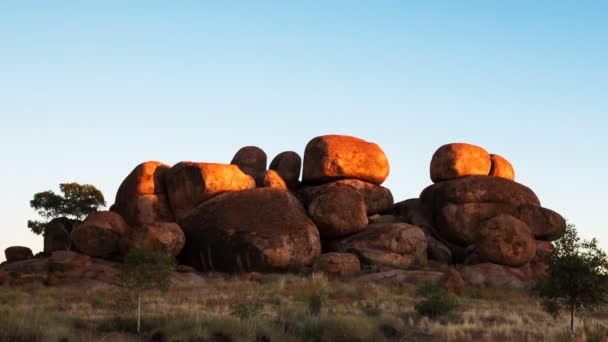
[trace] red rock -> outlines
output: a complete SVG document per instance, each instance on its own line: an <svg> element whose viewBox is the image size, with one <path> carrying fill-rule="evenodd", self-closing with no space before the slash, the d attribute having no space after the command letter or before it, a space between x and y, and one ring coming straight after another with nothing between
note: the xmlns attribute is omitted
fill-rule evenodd
<svg viewBox="0 0 608 342"><path fill-rule="evenodd" d="M340 253L332 252L330 253L322 254L315 262L313 266L313 270L325 273L331 275L346 276L359 273L361 269L359 260L356 255L349 253Z"/></svg>
<svg viewBox="0 0 608 342"><path fill-rule="evenodd" d="M430 168L431 179L435 183L464 176L477 175L482 175L487 176L491 168L491 158L487 151L480 147L474 145L463 143L452 143L441 146L434 154L431 161Z"/></svg>
<svg viewBox="0 0 608 342"><path fill-rule="evenodd" d="M483 263L464 267L462 273L463 279L468 283L476 286L497 288L520 289L528 288L532 283L526 273L521 269L489 263Z"/></svg>
<svg viewBox="0 0 608 342"><path fill-rule="evenodd" d="M179 226L173 222L157 222L153 224L148 224L132 229L124 235L120 243L120 247L123 254L127 253L131 249L137 246L140 247L160 251L172 256L177 256L182 249L185 243L185 237L183 232Z"/></svg>
<svg viewBox="0 0 608 342"><path fill-rule="evenodd" d="M230 164L236 165L246 174L252 177L255 181L258 187L264 187L264 177L266 169L267 159L266 153L258 147L254 146L246 146L237 151Z"/></svg>
<svg viewBox="0 0 608 342"><path fill-rule="evenodd" d="M536 256L539 260L543 260L551 256L553 253L555 249L554 245L551 242L547 241L540 240L536 240Z"/></svg>
<svg viewBox="0 0 608 342"><path fill-rule="evenodd" d="M363 230L367 227L368 222L365 205L363 198L354 188L344 185L339 185L328 188L314 199L308 207L308 213L310 217L316 225L322 238L335 238L350 235Z"/></svg>
<svg viewBox="0 0 608 342"><path fill-rule="evenodd" d="M71 235L74 246L77 250L87 255L94 257L109 257L119 253L119 242L123 236L130 228L120 215L114 212L102 211L90 215L80 224L75 228Z"/></svg>
<svg viewBox="0 0 608 342"><path fill-rule="evenodd" d="M376 143L371 143L355 137L335 135L327 135L314 138L307 144L304 156L303 181L309 183L317 183L346 178L353 178L379 185L388 177L390 168L388 160L381 148Z"/></svg>
<svg viewBox="0 0 608 342"><path fill-rule="evenodd" d="M530 228L536 238L544 240L556 240L564 235L566 227L566 221L561 215L549 209L531 205L523 205L518 207L513 211L512 215L517 218L525 222Z"/></svg>
<svg viewBox="0 0 608 342"><path fill-rule="evenodd" d="M273 170L267 170L265 173L263 184L264 187L273 188L280 190L286 191L288 188L285 182L277 172Z"/></svg>
<svg viewBox="0 0 608 342"><path fill-rule="evenodd" d="M494 154L490 154L491 160L491 169L489 173L490 176L502 177L511 180L515 180L515 172L512 166L509 161L499 155Z"/></svg>
<svg viewBox="0 0 608 342"><path fill-rule="evenodd" d="M291 151L287 151L278 154L270 163L269 169L276 171L279 175L285 182L288 188L292 191L296 191L299 186L299 181L302 163L301 157L295 152Z"/></svg>
<svg viewBox="0 0 608 342"><path fill-rule="evenodd" d="M463 295L465 286L465 282L460 273L454 269L450 268L445 274L440 281L442 286L450 293L458 296Z"/></svg>
<svg viewBox="0 0 608 342"><path fill-rule="evenodd" d="M288 192L269 188L259 188L234 192L229 192L216 196L199 206L180 222L186 237L186 244L178 258L183 263L202 271L243 272L251 271L264 272L298 270L303 266L311 265L320 252L321 247L318 230L296 198Z"/></svg>
<svg viewBox="0 0 608 342"><path fill-rule="evenodd" d="M29 259L33 257L33 254L30 248L22 246L12 246L5 249L5 253L6 261L9 262L13 262L25 260Z"/></svg>
<svg viewBox="0 0 608 342"><path fill-rule="evenodd" d="M536 244L534 238L527 225L523 222L509 215L498 215L483 223L480 227L478 237L475 243L478 252L481 259L487 261L499 264L517 267L525 264L532 260L536 254Z"/></svg>
<svg viewBox="0 0 608 342"><path fill-rule="evenodd" d="M356 190L363 198L365 205L367 215L372 215L378 213L383 213L391 211L394 203L392 194L390 190L384 187L362 181L355 179L345 179L343 180L335 181L328 183L319 185L302 187L299 191L298 195L305 205L309 205L317 196L333 187L340 186L349 186Z"/></svg>
<svg viewBox="0 0 608 342"><path fill-rule="evenodd" d="M71 251L54 251L49 260L49 267L50 271L63 272L82 267L88 266L92 264L91 258L87 255L78 253Z"/></svg>
<svg viewBox="0 0 608 342"><path fill-rule="evenodd" d="M181 162L174 166L167 175L166 180L167 191L170 203L176 218L180 220L189 214L191 210L212 197L221 193L231 191L237 191L255 188L255 183L254 179L244 173L235 165L204 163Z"/></svg>

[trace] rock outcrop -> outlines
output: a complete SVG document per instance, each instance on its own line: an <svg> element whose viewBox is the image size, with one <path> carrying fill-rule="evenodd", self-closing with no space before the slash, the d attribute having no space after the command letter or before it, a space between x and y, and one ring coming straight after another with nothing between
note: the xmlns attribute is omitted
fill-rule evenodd
<svg viewBox="0 0 608 342"><path fill-rule="evenodd" d="M29 259L33 257L33 254L30 248L22 246L13 246L6 248L4 252L7 262L12 262L25 260Z"/></svg>
<svg viewBox="0 0 608 342"><path fill-rule="evenodd" d="M359 273L361 269L359 260L356 255L349 253L340 253L332 252L323 254L316 260L313 266L313 271L322 272L330 275L347 276Z"/></svg>
<svg viewBox="0 0 608 342"><path fill-rule="evenodd" d="M74 229L71 235L73 245L76 249L84 254L94 257L111 257L119 254L119 243L123 236L130 228L120 215L116 213L108 211L101 211L90 215L80 224Z"/></svg>
<svg viewBox="0 0 608 342"><path fill-rule="evenodd" d="M185 243L185 237L183 232L179 226L173 222L157 222L153 224L148 224L132 229L124 235L120 242L120 248L123 255L131 249L135 247L144 248L152 250L160 251L172 256L177 256L181 251Z"/></svg>

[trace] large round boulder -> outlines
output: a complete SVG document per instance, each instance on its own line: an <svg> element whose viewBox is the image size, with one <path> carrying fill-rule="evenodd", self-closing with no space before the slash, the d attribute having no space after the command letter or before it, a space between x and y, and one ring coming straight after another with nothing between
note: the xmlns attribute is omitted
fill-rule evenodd
<svg viewBox="0 0 608 342"><path fill-rule="evenodd" d="M330 252L321 255L315 262L313 266L313 271L322 272L331 275L345 276L359 273L361 269L360 266L360 261L356 255L349 253L345 253Z"/></svg>
<svg viewBox="0 0 608 342"><path fill-rule="evenodd" d="M330 188L344 186L349 186L356 190L362 197L364 201L367 214L371 215L379 213L383 213L391 211L394 203L393 197L391 191L385 187L362 181L355 179L345 179L319 185L307 186L301 188L298 193L301 200L307 205L311 203L316 197Z"/></svg>
<svg viewBox="0 0 608 342"><path fill-rule="evenodd" d="M332 247L337 251L357 254L363 263L368 264L401 268L406 269L427 264L427 241L424 232L418 227L404 223L380 223L369 225L366 229L361 232L345 238L335 241Z"/></svg>
<svg viewBox="0 0 608 342"><path fill-rule="evenodd" d="M185 243L185 235L179 226L173 222L157 222L153 224L147 224L130 230L123 238L120 243L121 250L123 254L127 253L131 248L138 247L163 252L172 256L177 256L181 251Z"/></svg>
<svg viewBox="0 0 608 342"><path fill-rule="evenodd" d="M502 177L511 180L515 180L515 172L513 167L510 162L501 156L496 154L490 154L491 160L491 169L489 173L490 176Z"/></svg>
<svg viewBox="0 0 608 342"><path fill-rule="evenodd" d="M347 178L353 178L379 185L388 177L390 168L388 160L384 152L378 145L355 137L338 135L327 135L314 138L307 144L304 156L303 181L307 183L318 183Z"/></svg>
<svg viewBox="0 0 608 342"><path fill-rule="evenodd" d="M193 266L201 271L243 272L248 271L267 272L292 270L311 265L320 254L321 248L319 233L315 225L307 215L300 202L288 192L270 188L259 188L221 194L201 204L179 223L186 235L186 244L178 258L182 263Z"/></svg>
<svg viewBox="0 0 608 342"><path fill-rule="evenodd" d="M308 214L317 226L322 238L328 239L350 235L363 230L367 227L368 221L364 199L356 189L346 185L338 185L327 188L312 200L308 207Z"/></svg>
<svg viewBox="0 0 608 342"><path fill-rule="evenodd" d="M498 264L516 267L524 265L533 259L536 254L536 243L532 234L528 226L523 222L510 215L498 215L488 220L481 225L477 239L475 243L480 259Z"/></svg>
<svg viewBox="0 0 608 342"><path fill-rule="evenodd" d="M236 165L246 174L252 177L255 181L257 186L260 187L264 186L264 178L267 162L267 155L262 149L256 146L246 146L237 151L230 164Z"/></svg>
<svg viewBox="0 0 608 342"><path fill-rule="evenodd" d="M49 253L60 250L68 250L71 246L70 235L72 231L81 221L70 219L66 217L59 217L50 221L45 228L43 233L44 241L44 252Z"/></svg>
<svg viewBox="0 0 608 342"><path fill-rule="evenodd" d="M488 175L491 168L491 159L489 153L482 148L474 145L463 143L452 143L441 146L434 154L431 161L430 168L431 179L435 183L464 176L477 175Z"/></svg>
<svg viewBox="0 0 608 342"><path fill-rule="evenodd" d="M130 174L123 180L116 194L115 202L111 209L121 215L128 224L134 226L153 223L159 221L174 221L174 216L171 210L166 193L166 175L170 168L169 166L157 161L149 161L140 164L134 168Z"/></svg>
<svg viewBox="0 0 608 342"><path fill-rule="evenodd" d="M5 256L7 262L15 262L29 259L33 257L33 254L30 248L22 246L13 246L6 248L4 252Z"/></svg>
<svg viewBox="0 0 608 342"><path fill-rule="evenodd" d="M271 162L268 168L277 172L285 182L287 186L291 191L295 191L298 187L302 164L302 160L300 156L295 152L291 151L286 151L278 154Z"/></svg>
<svg viewBox="0 0 608 342"><path fill-rule="evenodd" d="M512 215L525 222L530 228L536 238L544 240L557 240L565 233L566 225L566 221L561 215L554 211L546 208L532 205L523 205L518 207L514 210Z"/></svg>
<svg viewBox="0 0 608 342"><path fill-rule="evenodd" d="M237 191L255 188L256 184L253 178L242 171L239 167L235 165L208 163L180 162L169 170L166 179L166 186L170 204L177 220L181 219L188 215L190 211L200 204L218 194L229 191Z"/></svg>
<svg viewBox="0 0 608 342"><path fill-rule="evenodd" d="M94 257L110 257L119 254L119 243L124 234L130 229L128 225L120 215L114 212L106 211L100 211L90 215L72 231L71 237L75 248L79 251L87 255Z"/></svg>

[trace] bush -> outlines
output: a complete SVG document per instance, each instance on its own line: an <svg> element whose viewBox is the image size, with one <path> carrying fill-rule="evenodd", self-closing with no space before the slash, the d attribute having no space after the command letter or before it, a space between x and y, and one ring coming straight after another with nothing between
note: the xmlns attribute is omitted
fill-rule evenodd
<svg viewBox="0 0 608 342"><path fill-rule="evenodd" d="M244 303L240 304L232 305L230 315L238 318L241 320L246 320L255 318L261 314L263 309L263 304L259 303Z"/></svg>
<svg viewBox="0 0 608 342"><path fill-rule="evenodd" d="M442 315L450 313L459 307L459 304L456 298L451 295L442 287L438 284L434 283L422 283L417 289L416 294L424 298L415 306L416 311L421 315L433 318Z"/></svg>

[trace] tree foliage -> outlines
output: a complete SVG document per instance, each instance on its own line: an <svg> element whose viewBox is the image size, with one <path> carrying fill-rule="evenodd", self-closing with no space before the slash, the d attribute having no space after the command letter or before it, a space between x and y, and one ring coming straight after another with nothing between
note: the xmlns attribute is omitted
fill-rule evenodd
<svg viewBox="0 0 608 342"><path fill-rule="evenodd" d="M65 217L74 220L82 221L87 216L97 211L106 204L102 193L92 185L75 183L64 183L60 185L61 195L50 190L42 192L36 193L29 204L44 221L32 220L28 220L28 226L35 234L42 234L45 230L50 220L60 217Z"/></svg>
<svg viewBox="0 0 608 342"><path fill-rule="evenodd" d="M600 249L596 238L588 241L582 239L578 236L575 225L568 224L564 236L555 242L555 251L546 261L549 267L547 275L537 282L536 290L541 299L546 310L556 317L564 309L569 310L571 321L570 328L572 337L574 333L574 313L583 310L593 310L607 302L608 288L608 259L605 252Z"/></svg>

